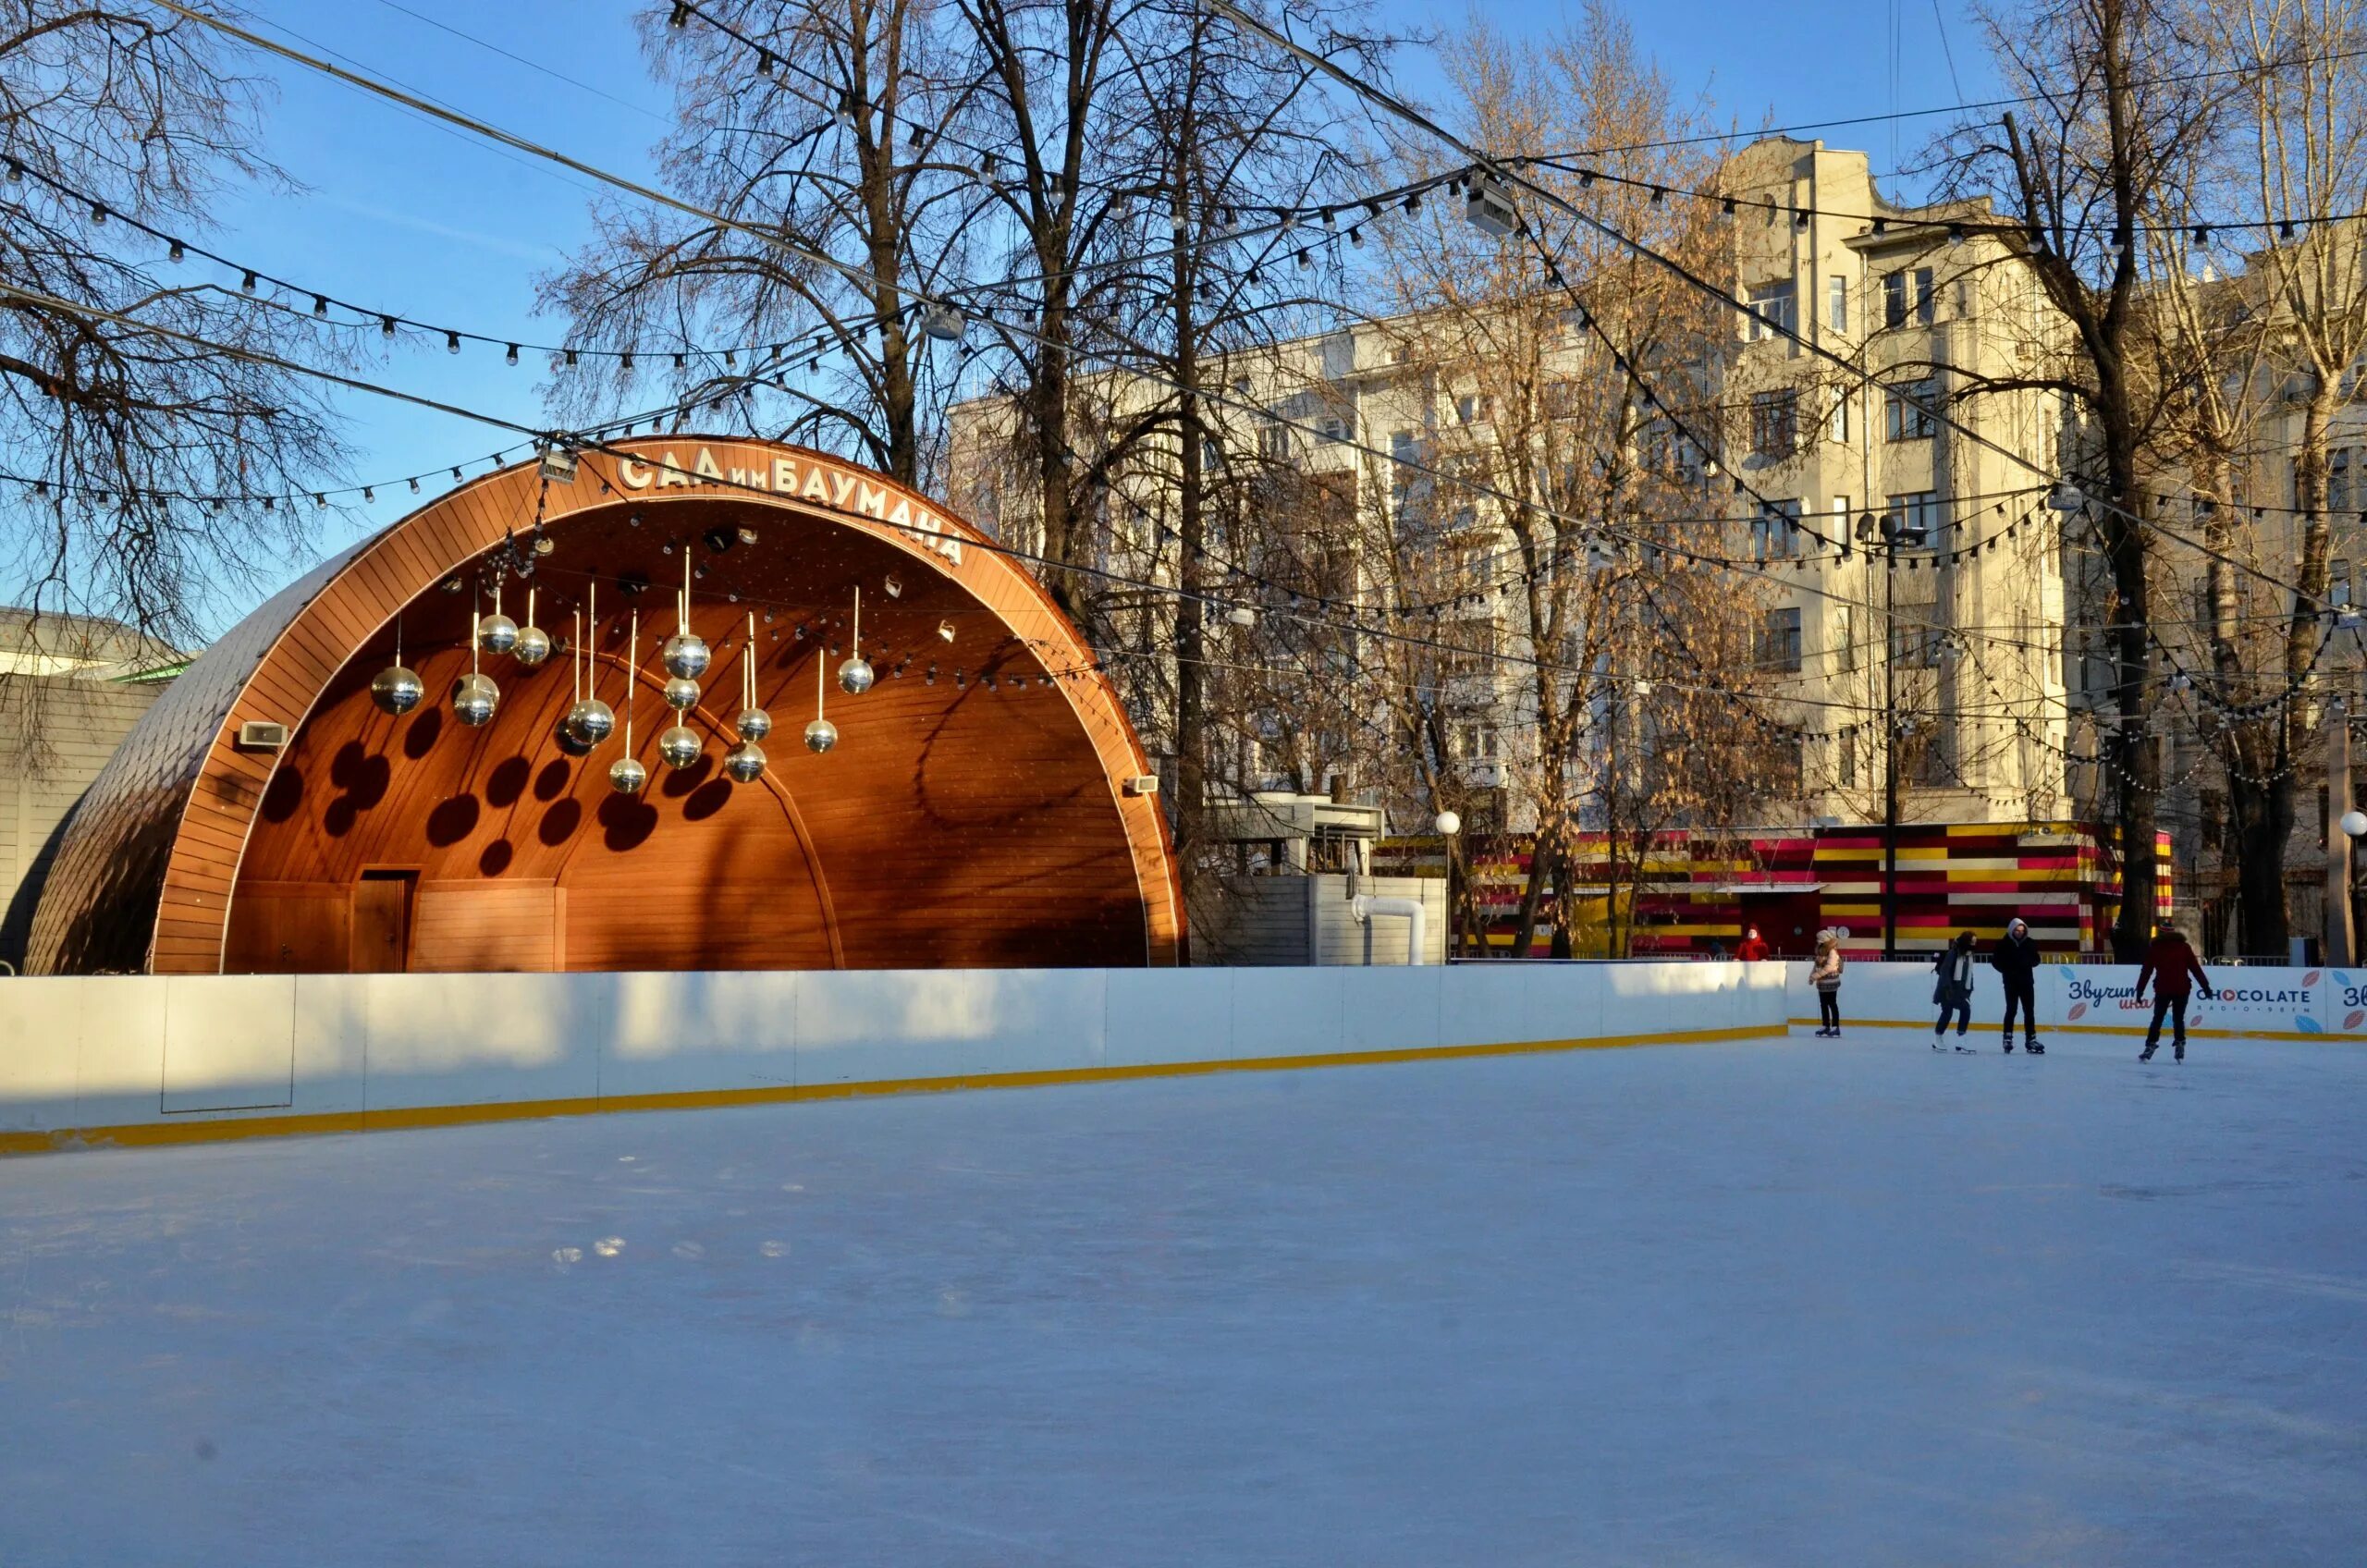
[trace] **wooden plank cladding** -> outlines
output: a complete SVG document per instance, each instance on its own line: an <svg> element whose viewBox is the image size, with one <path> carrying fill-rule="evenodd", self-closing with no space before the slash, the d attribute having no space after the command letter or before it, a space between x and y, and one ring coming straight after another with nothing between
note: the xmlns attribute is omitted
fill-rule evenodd
<svg viewBox="0 0 2367 1568"><path fill-rule="evenodd" d="M565 650L537 669L478 655L503 694L494 720L478 729L456 722L447 693L471 668L471 611L486 609L504 542L529 533L543 485L530 466L485 475L325 565L264 606L199 660L126 741L80 806L33 925L33 972L894 967L1173 963L1181 904L1162 817L1123 781L1149 769L1111 686L1041 586L975 532L880 475L782 444L678 436L641 438L582 459L578 480L540 496L549 552L502 582L504 613L538 624L564 645L583 618L581 677ZM673 631L685 559L693 562L691 627L715 650L699 704L680 717L705 745L697 764L675 772L656 753L668 724L658 646ZM720 768L747 674L775 723L764 775L738 784ZM619 733L584 758L565 754L556 730L581 681L619 712ZM393 658L397 634L429 698L400 718L376 709L368 683ZM631 690L633 752L651 777L638 798L609 789ZM850 697L833 677L853 645L856 589L862 589L861 650L878 673L871 692ZM238 751L238 725L256 718L293 727L279 755ZM801 744L818 683L840 742L822 756Z"/></svg>

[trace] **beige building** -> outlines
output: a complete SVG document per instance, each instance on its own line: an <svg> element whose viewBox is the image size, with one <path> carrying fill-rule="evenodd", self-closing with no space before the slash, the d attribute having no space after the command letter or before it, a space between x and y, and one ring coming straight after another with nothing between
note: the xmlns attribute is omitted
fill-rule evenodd
<svg viewBox="0 0 2367 1568"><path fill-rule="evenodd" d="M1756 644L1760 673L1777 677L1787 720L1809 734L1798 758L1799 799L1770 803L1769 819L1881 820L1885 763L1898 758L1902 822L2030 820L2068 815L2068 717L2079 699L2065 687L2066 595L2059 517L2044 505L2064 435L2060 406L2034 392L1973 397L1953 365L2002 375L2061 339L2033 282L1993 238L1950 232L1953 212L1894 208L1876 190L1865 154L1774 138L1748 147L1733 161L1732 282L1751 313L1735 313L1727 352L1681 373L1719 398L1719 471L1769 503L1769 521L1743 528L1751 594L1766 607ZM1405 460L1447 472L1499 433L1485 393L1420 361L1418 317L1336 331L1235 354L1223 367L1222 445L1325 480L1341 505L1369 512L1400 504L1409 484L1431 485L1441 547L1472 558L1477 582L1511 551L1491 500L1416 474ZM1513 786L1534 759L1524 680L1484 658L1450 673L1441 691L1458 764L1476 787ZM951 435L954 505L1023 546L1036 545L1026 484L995 459L1008 408L986 399L955 410ZM1122 465L1104 536L1108 570L1174 582L1176 557L1160 533L1163 460ZM1529 646L1518 594L1493 592L1445 608L1442 634L1459 644L1521 654ZM1246 754L1238 776L1247 789L1327 790L1333 781ZM1329 591L1350 602L1384 602L1374 562L1328 562ZM1104 377L1098 387L1113 423L1156 398L1159 389ZM1504 789L1502 826L1523 829L1522 790ZM1552 352L1576 361L1588 346L1575 322ZM1728 512L1754 504L1723 482L1710 487ZM1158 712L1140 713L1149 744L1171 733ZM1784 337L1785 327L1845 362L1838 365ZM1936 406L1974 433L1961 435L1931 415ZM1883 720L1903 715L1895 745Z"/></svg>
<svg viewBox="0 0 2367 1568"><path fill-rule="evenodd" d="M19 968L32 913L62 823L126 735L185 664L187 656L115 620L0 608L0 778L5 778L6 797L0 804L0 875L5 875L6 918L0 925L0 962Z"/></svg>

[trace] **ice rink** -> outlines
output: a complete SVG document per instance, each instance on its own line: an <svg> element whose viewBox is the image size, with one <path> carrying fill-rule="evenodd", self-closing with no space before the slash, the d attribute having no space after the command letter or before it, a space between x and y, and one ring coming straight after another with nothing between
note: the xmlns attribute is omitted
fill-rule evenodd
<svg viewBox="0 0 2367 1568"><path fill-rule="evenodd" d="M2099 1564L2359 1563L2367 1536L2367 1047L2201 1041L2181 1068L2112 1038L2063 1039L2037 1060L1933 1054L1913 1036L1607 1050L44 1157L0 1166L0 1563L477 1564Z"/></svg>

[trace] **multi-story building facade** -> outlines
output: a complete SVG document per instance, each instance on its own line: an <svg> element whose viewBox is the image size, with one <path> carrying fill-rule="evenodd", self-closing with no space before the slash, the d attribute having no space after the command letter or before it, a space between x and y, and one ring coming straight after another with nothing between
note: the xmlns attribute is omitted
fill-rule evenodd
<svg viewBox="0 0 2367 1568"><path fill-rule="evenodd" d="M1760 619L1744 657L1800 750L1762 814L1772 823L1882 821L1887 768L1896 766L1901 822L2042 821L2072 814L2061 524L2045 504L2063 437L2060 405L2036 393L1984 391L2060 339L2037 288L2006 247L1957 210L1897 208L1882 198L1862 154L1778 138L1747 147L1728 165L1732 286L1743 306L1695 363L1657 367L1716 405L1695 508L1741 516L1710 545ZM1483 472L1490 443L1550 440L1551 418L1515 426L1465 353L1433 353L1442 336L1418 315L1261 347L1226 359L1208 411L1211 463L1236 453L1305 475L1324 505L1367 519L1423 508L1439 553L1466 564L1430 578L1472 586L1426 608L1439 640L1478 655L1445 663L1435 693L1464 783L1502 791L1501 826L1517 832L1536 826L1535 694L1514 664L1535 647L1520 594L1502 586L1515 553L1493 484L1457 485L1458 472ZM1021 544L1028 541L1028 496L994 459L1010 410L987 399L957 409L952 434L954 503ZM1173 582L1181 562L1164 533L1171 460L1120 464L1104 535L1109 569ZM1350 559L1320 562L1325 595L1370 615L1391 604L1390 564L1359 553L1349 527ZM1235 774L1243 788L1327 789L1336 781L1301 758L1259 754L1254 735ZM1540 364L1579 366L1591 346L1575 320L1539 349ZM1160 394L1114 381L1102 391L1114 423ZM1539 454L1538 467L1593 459L1576 449ZM1202 580L1224 580L1221 542ZM1614 636L1597 668L1619 675ZM1158 713L1143 712L1147 738L1163 733Z"/></svg>

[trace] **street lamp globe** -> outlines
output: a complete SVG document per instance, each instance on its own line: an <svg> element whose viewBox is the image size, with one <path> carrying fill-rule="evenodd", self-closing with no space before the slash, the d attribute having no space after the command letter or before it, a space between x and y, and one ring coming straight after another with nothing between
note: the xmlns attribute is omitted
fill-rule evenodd
<svg viewBox="0 0 2367 1568"><path fill-rule="evenodd" d="M2367 813L2354 809L2344 814L2339 820L2339 826L2345 834L2354 839L2367 836Z"/></svg>
<svg viewBox="0 0 2367 1568"><path fill-rule="evenodd" d="M1458 813L1449 810L1440 812L1435 818L1435 829L1442 836L1452 837L1459 832L1462 826L1461 819Z"/></svg>

